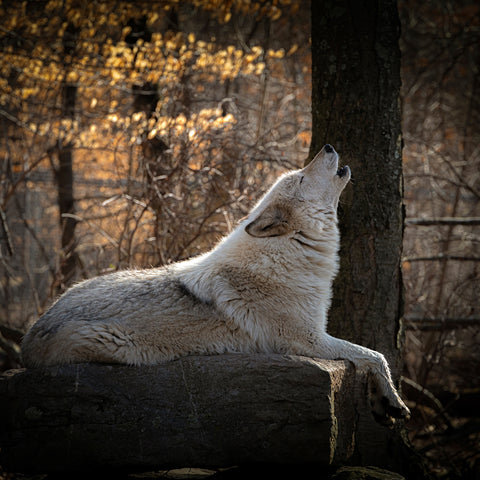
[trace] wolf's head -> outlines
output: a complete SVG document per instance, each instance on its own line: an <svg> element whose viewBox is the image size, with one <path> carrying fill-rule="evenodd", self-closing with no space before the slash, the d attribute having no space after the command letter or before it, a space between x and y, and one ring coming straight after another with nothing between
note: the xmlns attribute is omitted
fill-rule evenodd
<svg viewBox="0 0 480 480"><path fill-rule="evenodd" d="M248 234L254 237L271 237L287 235L300 242L312 247L323 235L326 226L336 221L336 211L340 195L350 179L351 173L349 166L339 168L338 161L338 154L331 145L325 145L322 149L306 167L300 170L292 172L280 178L250 214L245 229Z"/></svg>

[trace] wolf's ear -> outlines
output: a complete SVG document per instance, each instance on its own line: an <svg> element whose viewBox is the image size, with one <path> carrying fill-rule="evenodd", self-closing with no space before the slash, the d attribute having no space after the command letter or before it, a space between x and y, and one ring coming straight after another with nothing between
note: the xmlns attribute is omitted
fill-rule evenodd
<svg viewBox="0 0 480 480"><path fill-rule="evenodd" d="M289 211L285 208L280 206L269 206L264 210L250 223L245 228L247 233L255 237L267 237L280 236L285 234L292 230L289 222L291 215Z"/></svg>

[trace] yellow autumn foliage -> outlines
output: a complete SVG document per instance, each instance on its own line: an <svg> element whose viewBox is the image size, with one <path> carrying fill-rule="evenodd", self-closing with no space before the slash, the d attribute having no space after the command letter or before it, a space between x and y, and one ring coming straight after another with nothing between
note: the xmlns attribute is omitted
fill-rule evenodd
<svg viewBox="0 0 480 480"><path fill-rule="evenodd" d="M298 46L293 45L286 54L284 49L266 49L262 46L218 45L213 37L202 37L192 32L173 31L164 28L168 13L180 4L179 0L164 0L163 9L152 9L149 1L118 1L78 2L74 0L51 0L43 4L24 1L0 4L2 27L0 31L0 105L10 120L38 141L45 142L45 148L60 143L87 150L115 148L140 145L143 140L162 139L173 152L188 144L199 158L203 158L202 148L212 148L211 138L215 135L227 134L236 123L235 113L227 113L218 108L201 108L188 112L175 112L186 78L192 85L192 95L202 95L210 84L226 84L240 76L259 77L267 71L274 71L274 63L295 52ZM189 0L193 6L209 13L221 23L229 23L236 14L250 15L275 21L295 8L295 1L277 0L268 1L240 0ZM76 97L74 110L67 114L62 110L66 88L74 89ZM138 37L132 25L143 20L150 33L143 38ZM144 95L151 103L147 111L140 103ZM132 101L132 95L138 97L139 105ZM195 166L202 166L202 159Z"/></svg>

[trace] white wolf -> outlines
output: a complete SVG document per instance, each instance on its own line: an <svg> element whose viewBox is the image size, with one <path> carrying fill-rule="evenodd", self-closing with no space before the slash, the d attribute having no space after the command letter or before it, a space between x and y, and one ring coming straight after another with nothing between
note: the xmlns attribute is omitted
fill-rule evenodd
<svg viewBox="0 0 480 480"><path fill-rule="evenodd" d="M338 270L339 235L336 212L339 196L352 175L348 166L338 169L338 155L330 145L325 145L309 165L281 177L233 232L206 254L158 269L119 272L83 281L70 289L35 323L23 340L22 349L24 364L29 367L78 362L108 362L138 365L155 364L194 354L219 354L227 352L272 352L332 359L345 359L354 363L358 369L369 372L372 389L371 401L373 414L381 421L391 422L393 417L401 418L408 415L408 410L395 390L386 359L378 352L330 336L327 332L327 314L330 304L332 282Z"/></svg>

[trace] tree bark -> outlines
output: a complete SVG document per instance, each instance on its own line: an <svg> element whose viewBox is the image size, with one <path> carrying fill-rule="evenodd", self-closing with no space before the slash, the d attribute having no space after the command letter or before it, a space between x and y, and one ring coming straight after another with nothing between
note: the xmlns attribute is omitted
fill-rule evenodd
<svg viewBox="0 0 480 480"><path fill-rule="evenodd" d="M341 235L341 268L334 285L334 296L330 313L329 330L331 334L377 350L387 356L395 378L399 376L401 364L401 347L402 283L400 266L402 247L404 213L402 199L401 118L399 104L400 82L399 18L396 1L371 0L360 2L340 1L312 1L312 140L310 158L326 143L332 144L340 154L342 164L349 164L352 170L352 180L341 198L339 212ZM357 443L362 463L384 466L393 456L389 435L370 424L365 432L360 426L357 436L361 438Z"/></svg>

